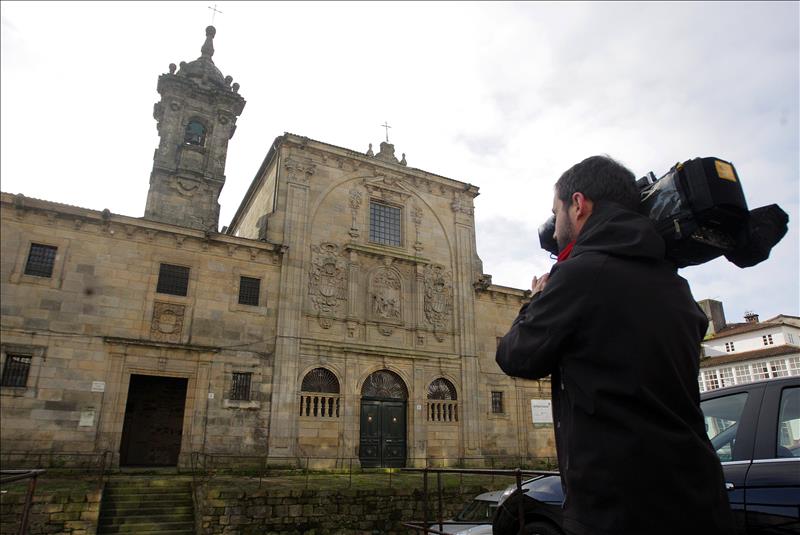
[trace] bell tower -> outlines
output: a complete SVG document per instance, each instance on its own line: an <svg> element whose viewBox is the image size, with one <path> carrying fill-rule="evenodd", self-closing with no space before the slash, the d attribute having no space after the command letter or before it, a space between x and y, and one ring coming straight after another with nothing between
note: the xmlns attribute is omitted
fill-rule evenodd
<svg viewBox="0 0 800 535"><path fill-rule="evenodd" d="M188 63L182 61L176 74L176 64L170 64L168 73L159 75L157 89L162 99L153 107L160 141L155 153L144 217L148 219L211 232L217 231L220 208L218 198L225 181L224 173L228 143L233 135L237 118L242 112L246 101L238 94L239 85L229 76L224 77L213 61L215 28L208 25L200 57Z"/></svg>

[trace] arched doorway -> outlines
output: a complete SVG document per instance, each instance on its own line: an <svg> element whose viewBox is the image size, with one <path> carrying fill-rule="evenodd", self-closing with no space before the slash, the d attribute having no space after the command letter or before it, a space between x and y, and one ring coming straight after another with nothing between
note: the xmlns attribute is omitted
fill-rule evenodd
<svg viewBox="0 0 800 535"><path fill-rule="evenodd" d="M368 376L362 387L361 396L359 457L362 467L404 467L406 459L406 408L408 392L403 380L395 373L388 370L379 370Z"/></svg>

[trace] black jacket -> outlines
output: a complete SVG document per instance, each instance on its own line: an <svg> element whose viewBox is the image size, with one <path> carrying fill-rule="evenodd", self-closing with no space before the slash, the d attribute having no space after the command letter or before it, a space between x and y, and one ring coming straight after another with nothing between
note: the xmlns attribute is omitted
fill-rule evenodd
<svg viewBox="0 0 800 535"><path fill-rule="evenodd" d="M497 349L496 360L503 371L511 376L534 379L552 375L553 414L560 470L565 491L564 527L569 533L617 535L671 533L733 534L734 530L720 463L707 437L699 402L698 372L700 344L707 329L707 318L694 301L687 283L664 258L664 243L647 218L613 203L598 203L579 235L570 257L552 268L547 286L523 308Z"/></svg>

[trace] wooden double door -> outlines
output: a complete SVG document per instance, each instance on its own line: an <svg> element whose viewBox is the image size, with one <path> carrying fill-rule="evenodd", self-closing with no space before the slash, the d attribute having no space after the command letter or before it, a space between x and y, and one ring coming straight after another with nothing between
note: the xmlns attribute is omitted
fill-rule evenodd
<svg viewBox="0 0 800 535"><path fill-rule="evenodd" d="M120 466L177 466L180 452L188 380L184 378L173 378L132 374L130 380L120 450Z"/></svg>
<svg viewBox="0 0 800 535"><path fill-rule="evenodd" d="M406 401L400 401L396 399L361 399L360 438L359 456L362 467L404 467L406 462Z"/></svg>

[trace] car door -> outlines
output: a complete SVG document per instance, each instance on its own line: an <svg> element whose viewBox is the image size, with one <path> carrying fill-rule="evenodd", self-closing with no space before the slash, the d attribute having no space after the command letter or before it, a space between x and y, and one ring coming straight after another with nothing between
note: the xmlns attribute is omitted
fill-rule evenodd
<svg viewBox="0 0 800 535"><path fill-rule="evenodd" d="M782 381L771 384L765 391L758 424L753 462L747 474L746 485L746 512L748 533L765 534L779 534L800 533L800 386Z"/></svg>
<svg viewBox="0 0 800 535"><path fill-rule="evenodd" d="M746 480L752 457L756 430L755 426L763 397L764 385L750 385L716 395L704 396L701 406L704 416L707 434L712 445L721 461L729 502L739 529L743 534L746 527Z"/></svg>

